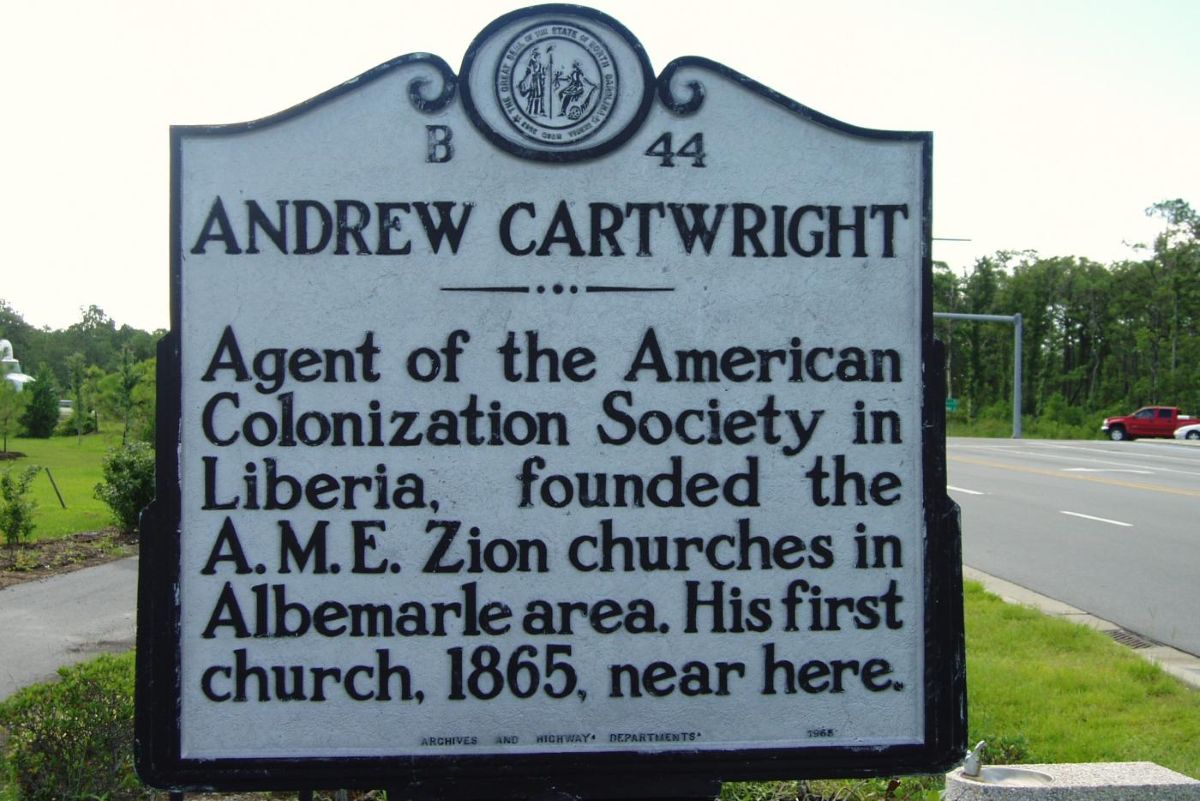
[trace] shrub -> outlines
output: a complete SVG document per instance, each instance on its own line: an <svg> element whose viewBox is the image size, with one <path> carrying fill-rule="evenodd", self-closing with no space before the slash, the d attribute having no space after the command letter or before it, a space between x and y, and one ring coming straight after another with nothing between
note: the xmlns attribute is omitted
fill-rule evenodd
<svg viewBox="0 0 1200 801"><path fill-rule="evenodd" d="M1002 400L982 407L978 412L977 419L982 420L1011 421L1012 417L1012 403Z"/></svg>
<svg viewBox="0 0 1200 801"><path fill-rule="evenodd" d="M140 784L133 767L133 700L134 666L133 653L117 656L104 656L79 666L59 669L61 681L27 688L0 705L0 721L11 733L7 748L7 763L11 779L22 801L49 801L104 798L113 801L151 797L151 791Z"/></svg>
<svg viewBox="0 0 1200 801"><path fill-rule="evenodd" d="M11 550L30 537L35 527L33 519L35 504L28 496L31 483L41 468L34 466L30 466L17 472L12 467L0 474L0 530L4 534L6 546Z"/></svg>
<svg viewBox="0 0 1200 801"><path fill-rule="evenodd" d="M33 382L26 385L24 392L31 392L20 421L29 436L35 438L47 438L51 436L59 420L58 401L53 375L43 367L39 369Z"/></svg>
<svg viewBox="0 0 1200 801"><path fill-rule="evenodd" d="M70 417L58 423L54 431L54 436L76 436L80 434L91 434L97 432L97 424L95 418L89 415L82 415L77 411L73 411ZM76 431L79 426L83 427L81 431Z"/></svg>
<svg viewBox="0 0 1200 801"><path fill-rule="evenodd" d="M146 443L134 442L109 451L102 463L104 481L95 487L95 496L109 506L120 529L127 534L136 530L140 513L154 498L155 488L155 458L153 449Z"/></svg>

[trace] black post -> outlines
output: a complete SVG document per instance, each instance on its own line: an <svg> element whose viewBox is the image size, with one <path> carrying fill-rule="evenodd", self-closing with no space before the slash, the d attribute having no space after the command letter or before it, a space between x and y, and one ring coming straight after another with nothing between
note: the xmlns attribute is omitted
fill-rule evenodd
<svg viewBox="0 0 1200 801"><path fill-rule="evenodd" d="M60 491L53 477L49 467L44 467L46 472L62 508L66 509L67 507Z"/></svg>

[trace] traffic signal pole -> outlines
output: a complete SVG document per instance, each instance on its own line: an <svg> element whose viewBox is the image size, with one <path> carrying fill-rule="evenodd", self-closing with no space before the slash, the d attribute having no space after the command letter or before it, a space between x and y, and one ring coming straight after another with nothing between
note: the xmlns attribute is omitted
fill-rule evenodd
<svg viewBox="0 0 1200 801"><path fill-rule="evenodd" d="M984 322L1000 322L1014 325L1013 422L1013 439L1022 438L1022 424L1021 407L1022 403L1023 343L1023 320L1021 314L1003 315L939 312L935 312L933 316L937 319L960 320Z"/></svg>

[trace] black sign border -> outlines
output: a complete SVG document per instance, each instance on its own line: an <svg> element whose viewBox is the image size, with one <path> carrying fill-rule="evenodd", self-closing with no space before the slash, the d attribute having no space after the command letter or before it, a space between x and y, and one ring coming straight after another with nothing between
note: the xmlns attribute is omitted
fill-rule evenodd
<svg viewBox="0 0 1200 801"><path fill-rule="evenodd" d="M942 772L959 762L966 749L966 680L962 601L961 550L958 510L946 494L945 431L943 352L932 331L932 135L927 132L880 131L848 125L802 105L715 61L690 56L672 61L657 78L657 97L675 114L697 111L705 99L702 83L691 81L687 99L676 99L671 85L681 68L700 69L731 81L804 119L856 138L918 142L922 150L922 256L921 261L922 445L926 539L924 544L925 740L924 745L629 752L330 758L185 759L181 756L180 613L178 602L181 513L178 454L181 434L182 144L186 138L225 136L281 123L393 71L420 62L438 71L443 85L434 98L425 97L425 81L411 81L408 98L421 111L438 111L454 100L457 79L442 58L420 53L400 57L287 111L256 121L220 126L176 126L171 128L171 330L158 346L157 457L157 499L142 515L139 565L135 748L137 770L147 784L174 790L283 790L322 787L399 788L413 798L516 798L557 789L583 797L679 796L681 788L713 788L716 781L782 778L857 777ZM571 6L572 14L596 14L610 25L613 20L589 9ZM626 136L605 151L621 146Z"/></svg>

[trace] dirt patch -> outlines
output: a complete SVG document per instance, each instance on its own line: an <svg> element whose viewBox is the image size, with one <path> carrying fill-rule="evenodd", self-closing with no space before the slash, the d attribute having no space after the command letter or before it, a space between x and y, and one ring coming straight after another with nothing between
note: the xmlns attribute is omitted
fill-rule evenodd
<svg viewBox="0 0 1200 801"><path fill-rule="evenodd" d="M0 461L23 459L26 456L23 452L13 451L0 451Z"/></svg>
<svg viewBox="0 0 1200 801"><path fill-rule="evenodd" d="M0 589L28 581L32 581L137 554L137 534L122 535L114 528L97 531L84 532L57 539L42 540L22 544L14 549L0 546Z"/></svg>

